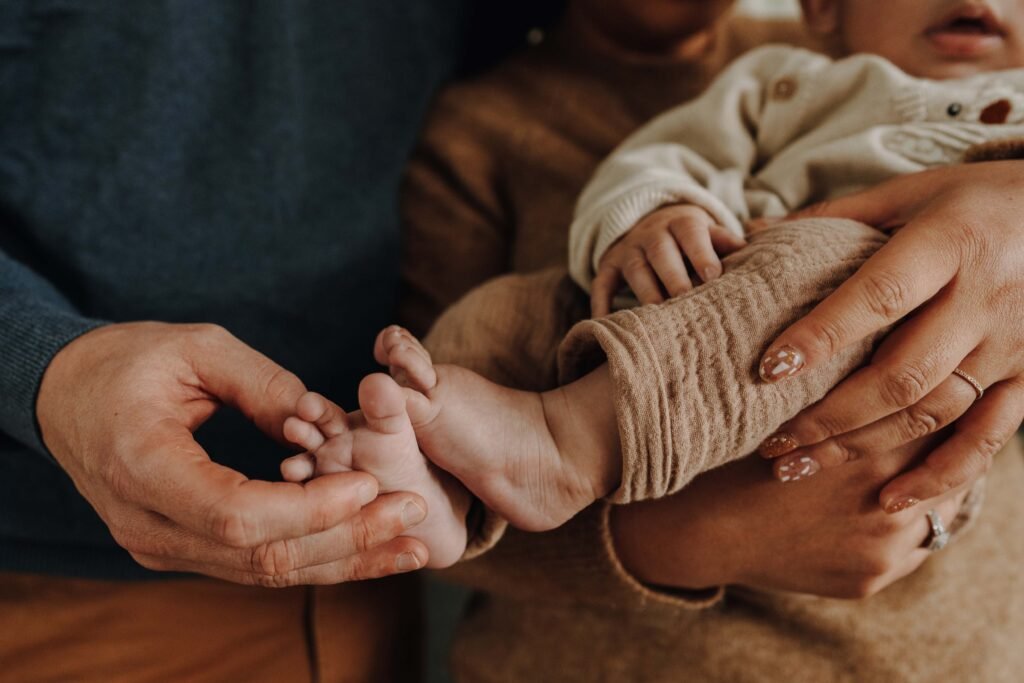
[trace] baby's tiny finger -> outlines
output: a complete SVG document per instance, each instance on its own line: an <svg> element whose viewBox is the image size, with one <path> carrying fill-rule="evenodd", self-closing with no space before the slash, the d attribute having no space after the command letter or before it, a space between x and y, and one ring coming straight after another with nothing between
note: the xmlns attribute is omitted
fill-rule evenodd
<svg viewBox="0 0 1024 683"><path fill-rule="evenodd" d="M734 233L723 226L719 225L714 225L709 230L709 236L713 247L717 254L722 255L726 255L746 246L747 242L744 238Z"/></svg>
<svg viewBox="0 0 1024 683"><path fill-rule="evenodd" d="M662 303L664 298L653 270L642 256L626 265L623 273L626 281L641 303L646 304Z"/></svg>
<svg viewBox="0 0 1024 683"><path fill-rule="evenodd" d="M602 317L610 313L611 303L616 292L622 282L621 272L618 268L610 266L602 266L596 274L591 284L591 311L594 318Z"/></svg>
<svg viewBox="0 0 1024 683"><path fill-rule="evenodd" d="M706 226L699 226L691 223L680 226L673 226L673 235L694 268L696 272L703 282L708 282L718 277L722 271L721 263L712 245L710 234Z"/></svg>
<svg viewBox="0 0 1024 683"><path fill-rule="evenodd" d="M289 457L282 461L280 468L281 473L284 480L290 482L300 483L312 478L315 472L316 466L316 461L314 456L308 452Z"/></svg>
<svg viewBox="0 0 1024 683"><path fill-rule="evenodd" d="M645 253L651 266L668 294L673 297L678 296L692 289L692 284L687 272L686 265L678 246L669 234L665 234L661 239L645 249Z"/></svg>

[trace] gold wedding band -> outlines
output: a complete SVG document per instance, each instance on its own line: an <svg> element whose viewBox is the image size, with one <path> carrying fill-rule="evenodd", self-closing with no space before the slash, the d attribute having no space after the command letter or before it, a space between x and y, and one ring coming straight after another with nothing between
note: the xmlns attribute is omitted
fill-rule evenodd
<svg viewBox="0 0 1024 683"><path fill-rule="evenodd" d="M954 368L953 374L961 378L971 385L977 394L976 399L977 400L981 399L984 394L984 389L976 378L965 372L959 368Z"/></svg>

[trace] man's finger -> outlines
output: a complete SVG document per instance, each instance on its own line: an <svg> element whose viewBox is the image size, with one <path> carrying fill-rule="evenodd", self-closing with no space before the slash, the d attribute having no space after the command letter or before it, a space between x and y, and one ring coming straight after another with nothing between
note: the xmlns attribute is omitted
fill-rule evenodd
<svg viewBox="0 0 1024 683"><path fill-rule="evenodd" d="M147 441L140 444L134 485L126 486L120 495L140 506L162 514L189 530L229 546L246 548L281 539L301 537L335 527L377 496L377 482L371 475L359 472L340 473L317 478L303 483L250 480L240 473L211 461L193 439L187 428L166 423L149 431Z"/></svg>
<svg viewBox="0 0 1024 683"><path fill-rule="evenodd" d="M770 347L760 364L760 375L767 382L777 381L822 364L850 345L881 330L906 316L945 287L956 274L959 260L951 247L927 238L928 229L898 233L862 266L858 271L804 317L785 330ZM905 271L908 253L917 254L917 261L930 264L928 268L911 272Z"/></svg>
<svg viewBox="0 0 1024 683"><path fill-rule="evenodd" d="M188 531L167 519L152 513L135 520L129 529L120 529L117 534L117 541L130 552L162 559L169 564L180 560L191 564L275 576L285 575L300 569L337 561L381 546L419 524L426 517L426 504L418 495L402 492L382 496L351 517L331 529L304 537L278 540L251 548L233 548Z"/></svg>
<svg viewBox="0 0 1024 683"><path fill-rule="evenodd" d="M279 440L283 439L281 431L286 417L293 414L297 401L307 390L298 378L267 357L248 346L223 329L215 326L203 326L202 330L193 335L192 342L195 346L188 357L196 374L196 389L206 394L215 402L222 402L238 409L263 432ZM195 413L198 422L205 420L216 406L214 405ZM190 425L193 429L199 425L194 423Z"/></svg>
<svg viewBox="0 0 1024 683"><path fill-rule="evenodd" d="M247 571L183 560L168 560L162 557L141 553L132 555L142 566L159 571L175 571L196 573L244 585L278 588L300 585L330 585L350 581L372 579L412 571L426 566L430 554L423 543L410 537L399 537L363 553L323 564L305 567L282 573L268 574L261 571Z"/></svg>
<svg viewBox="0 0 1024 683"><path fill-rule="evenodd" d="M948 492L969 483L988 470L995 455L1009 440L1019 427L1024 416L1024 393L1021 382L1014 380L993 385L957 423L954 434L927 457L924 463L890 482L880 493L880 503L887 512L899 511Z"/></svg>

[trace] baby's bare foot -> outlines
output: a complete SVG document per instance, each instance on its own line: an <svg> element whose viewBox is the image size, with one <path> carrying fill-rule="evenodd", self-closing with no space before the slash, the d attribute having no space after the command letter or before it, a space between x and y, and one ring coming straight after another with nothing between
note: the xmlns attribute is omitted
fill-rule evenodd
<svg viewBox="0 0 1024 683"><path fill-rule="evenodd" d="M608 466L588 452L586 440L576 440L571 433L573 407L563 400L560 390L543 394L515 390L499 386L466 369L449 365L434 366L420 342L404 329L393 325L378 334L374 350L376 361L388 366L393 377L401 384L422 394L422 399L411 398L407 405L420 449L435 463L453 474L479 498L515 526L532 532L554 528L612 489L622 467L615 462ZM562 448L563 443L584 448Z"/></svg>
<svg viewBox="0 0 1024 683"><path fill-rule="evenodd" d="M346 415L342 409L319 394L307 393L298 402L295 415L287 419L284 426L285 437L308 451L308 455L297 456L282 463L282 473L288 480L301 480L312 476L348 470L365 471L378 479L381 492L410 491L420 494L428 504L427 518L408 533L426 544L430 554L427 567L439 568L453 565L463 554L467 540L466 517L471 499L464 488L449 475L430 464L419 450L406 408L406 400L413 392L400 387L386 374L374 374L365 378L359 386L360 411Z"/></svg>

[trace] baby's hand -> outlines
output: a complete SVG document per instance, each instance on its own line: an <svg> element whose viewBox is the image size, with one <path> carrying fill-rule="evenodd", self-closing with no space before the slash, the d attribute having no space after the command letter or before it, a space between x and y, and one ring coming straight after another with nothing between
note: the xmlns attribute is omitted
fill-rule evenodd
<svg viewBox="0 0 1024 683"><path fill-rule="evenodd" d="M594 318L610 313L613 298L624 279L642 304L661 303L667 296L674 297L689 291L693 286L687 270L687 261L703 283L720 276L722 268L718 255L726 255L744 246L746 242L715 222L705 210L697 206L677 204L660 208L647 215L608 249L602 257L591 288L591 305Z"/></svg>

